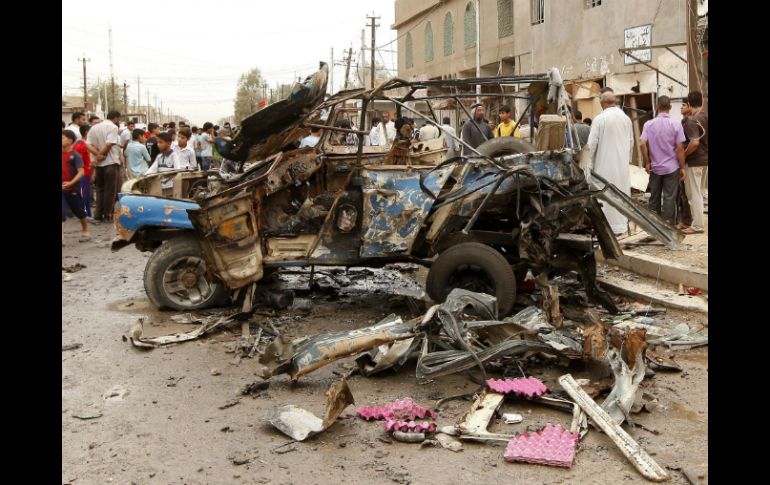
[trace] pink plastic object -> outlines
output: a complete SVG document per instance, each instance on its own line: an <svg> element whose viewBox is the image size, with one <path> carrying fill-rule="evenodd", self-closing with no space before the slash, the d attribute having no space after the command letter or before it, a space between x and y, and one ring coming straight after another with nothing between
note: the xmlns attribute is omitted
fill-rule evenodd
<svg viewBox="0 0 770 485"><path fill-rule="evenodd" d="M435 422L420 422L390 419L386 419L383 423L383 428L387 431L394 432L392 431L413 432L433 432L436 430L437 426Z"/></svg>
<svg viewBox="0 0 770 485"><path fill-rule="evenodd" d="M408 420L413 420L417 418L436 418L436 412L418 405L408 398L398 399L382 406L360 406L357 410L358 415L367 420L375 419Z"/></svg>
<svg viewBox="0 0 770 485"><path fill-rule="evenodd" d="M504 456L505 460L511 462L524 462L570 468L573 463L579 438L578 434L570 432L559 425L553 425L549 423L544 429L533 433L525 433L516 435L508 444Z"/></svg>
<svg viewBox="0 0 770 485"><path fill-rule="evenodd" d="M540 380L534 377L528 377L526 378L504 379L488 379L487 384L491 390L502 394L513 393L530 398L535 397L539 397L549 390Z"/></svg>

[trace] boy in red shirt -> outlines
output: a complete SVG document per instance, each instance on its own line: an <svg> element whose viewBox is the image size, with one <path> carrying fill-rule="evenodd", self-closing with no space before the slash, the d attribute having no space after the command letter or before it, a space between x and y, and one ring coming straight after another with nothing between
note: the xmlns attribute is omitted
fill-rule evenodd
<svg viewBox="0 0 770 485"><path fill-rule="evenodd" d="M91 185L92 181L91 172L91 157L86 142L87 134L90 129L90 125L84 124L78 128L80 128L81 139L76 142L73 147L74 151L79 154L83 162L84 174L81 185L81 195L84 205L85 211L88 217L92 217L91 206Z"/></svg>
<svg viewBox="0 0 770 485"><path fill-rule="evenodd" d="M64 222L66 221L69 208L81 222L82 231L80 242L91 240L87 222L85 210L80 191L80 184L84 174L83 161L79 154L72 149L77 137L71 130L62 130L62 246L64 246Z"/></svg>

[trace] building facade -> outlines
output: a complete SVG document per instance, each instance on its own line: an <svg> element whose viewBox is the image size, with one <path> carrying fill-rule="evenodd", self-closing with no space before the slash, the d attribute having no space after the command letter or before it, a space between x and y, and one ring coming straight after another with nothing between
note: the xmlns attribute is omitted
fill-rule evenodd
<svg viewBox="0 0 770 485"><path fill-rule="evenodd" d="M396 0L394 29L398 31L398 73L400 78L414 80L476 77L477 42L481 76L534 74L547 72L554 67L559 69L576 108L586 117L596 116L601 110L598 100L599 90L606 86L612 87L638 130L652 115L656 97L665 95L675 99L685 96L689 90L700 88L706 95L707 77L703 75L701 55L708 54L701 41L702 35L688 35L688 8L692 8L695 16L702 19L705 10L707 20L707 1L701 0ZM694 75L688 70L687 59L694 57L699 68ZM688 38L698 40L688 57ZM527 102L513 103L516 112L522 111ZM493 109L500 98L490 99L488 103ZM647 47L651 49L625 51L620 49ZM675 105L671 116L679 116L679 109Z"/></svg>
<svg viewBox="0 0 770 485"><path fill-rule="evenodd" d="M479 8L479 48L481 75L543 73L554 67L560 68L564 80L597 82L601 87L610 86L619 94L653 93L673 97L686 95L688 88L687 47L687 7L698 3L694 0L477 0L395 0L395 28L398 32L398 76L407 79L465 78L476 76L476 3ZM670 47L631 52L651 66L644 65L622 54L619 49L646 45Z"/></svg>

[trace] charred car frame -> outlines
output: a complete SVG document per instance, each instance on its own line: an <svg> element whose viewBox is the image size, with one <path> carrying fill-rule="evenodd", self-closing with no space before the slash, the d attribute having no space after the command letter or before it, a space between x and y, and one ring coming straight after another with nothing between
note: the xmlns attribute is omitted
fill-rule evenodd
<svg viewBox="0 0 770 485"><path fill-rule="evenodd" d="M296 85L289 97L248 117L232 141L219 141L216 148L239 172L227 179L201 174L189 199L160 197L147 190L122 191L116 209L114 250L133 242L140 250L153 251L145 270L145 289L155 306L187 310L226 302L234 289L247 296L267 273L286 266L377 266L395 262L414 262L430 267L426 287L431 298L442 302L453 288L459 287L496 295L501 315L511 312L516 296L516 287L530 269L534 275L578 271L588 298L615 312L611 298L595 286L594 238L607 258L616 258L622 253L596 199L615 188L606 183L602 190L592 190L576 158L580 148L565 142L569 121L565 114L568 100L557 71L538 75L412 82L392 79L373 89L354 89L326 96L327 66L323 63L319 71ZM415 141L401 135L389 146L366 146L365 130L375 107L390 102L399 117L410 116L440 126L430 102L441 99L450 100L467 113L464 102L477 96L472 86L526 86L525 92L480 94L525 99L528 107L521 116L557 115L556 132L541 125L536 145L511 137L489 140L475 149L454 138L473 155L446 159L445 133L435 140ZM659 230L671 229L647 210L613 193L613 199L605 199L626 213L642 214ZM295 148L313 125L324 128L315 148ZM334 124L339 118L349 118L356 129L342 128ZM550 131L550 139L540 139Z"/></svg>

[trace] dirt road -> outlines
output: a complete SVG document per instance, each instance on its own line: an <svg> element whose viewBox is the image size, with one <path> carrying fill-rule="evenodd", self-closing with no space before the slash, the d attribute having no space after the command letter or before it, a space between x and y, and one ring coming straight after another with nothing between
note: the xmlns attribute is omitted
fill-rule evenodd
<svg viewBox="0 0 770 485"><path fill-rule="evenodd" d="M646 483L606 436L592 429L581 443L572 469L505 463L502 446L466 443L462 452L387 441L379 422L366 422L354 416L356 405L382 403L408 396L428 407L437 399L477 388L463 374L422 382L414 377L414 363L408 363L402 371L371 378L352 376L348 382L356 401L329 430L304 442L282 446L291 440L264 422L267 414L279 405L296 404L321 416L327 387L351 367L352 359L345 359L302 378L294 386L285 375L273 379L269 388L255 396L238 396L239 389L255 380L256 359L245 359L236 364L227 347L240 333L240 327L171 347L141 352L120 338L140 315L149 319L145 329L158 335L191 327L167 323L170 313L154 312L143 293L142 274L148 255L129 247L112 254L107 246L114 229L104 225L93 227L94 242L77 243L78 221L68 221L62 266L85 265L85 269L63 275L62 345L81 343L82 347L62 352L62 484L231 484L412 483L416 484L515 483ZM657 396L661 405L652 413L633 414L633 419L651 431L626 427L631 435L663 466L672 467L672 483L688 483L681 470L685 470L696 483L708 483L707 348L678 353L677 360L685 369L682 373L660 373L644 381L645 390ZM391 313L409 316L409 308L376 288L366 295L339 298L321 293L314 294L313 312L305 316L282 311L281 330L293 337L331 330L351 329L373 323ZM551 422L568 425L572 416L527 402L512 402L503 408L524 414L524 421L516 425L499 425L492 431L511 432ZM438 416L438 426L453 424L468 409L469 401L451 401ZM702 315L669 312L662 323L666 326L684 322L696 327L708 322ZM526 370L553 386L563 369L531 366ZM576 378L581 376L581 368L569 369Z"/></svg>

